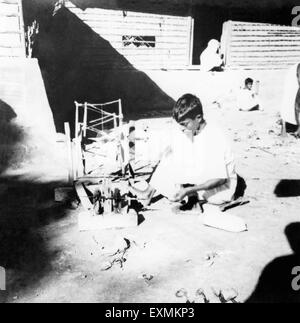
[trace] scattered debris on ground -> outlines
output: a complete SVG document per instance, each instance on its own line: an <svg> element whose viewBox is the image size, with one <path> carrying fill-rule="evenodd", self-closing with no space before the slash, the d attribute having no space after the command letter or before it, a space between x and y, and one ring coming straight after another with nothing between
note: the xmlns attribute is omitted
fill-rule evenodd
<svg viewBox="0 0 300 323"><path fill-rule="evenodd" d="M186 303L194 303L198 304L211 303L239 303L237 299L239 295L237 291L236 290L232 288L224 289L225 290L217 289L217 290L212 287L209 291L205 292L202 288L197 289L193 296L189 295L189 294L186 289L183 288L176 292L176 297L183 300Z"/></svg>

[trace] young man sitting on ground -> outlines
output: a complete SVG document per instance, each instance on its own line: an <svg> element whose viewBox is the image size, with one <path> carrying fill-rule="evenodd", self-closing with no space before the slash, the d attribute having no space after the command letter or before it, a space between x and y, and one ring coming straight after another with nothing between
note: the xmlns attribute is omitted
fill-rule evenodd
<svg viewBox="0 0 300 323"><path fill-rule="evenodd" d="M168 151L161 160L149 184L149 188L144 192L143 196L149 198L149 203L156 192L166 197L172 202L181 202L187 198L197 196L198 200L207 202L214 205L221 205L233 201L237 186L237 175L235 171L235 161L231 152L230 147L223 133L215 125L206 122L204 118L202 105L200 100L195 96L190 94L186 94L179 99L173 110L173 116L180 128L173 140Z"/></svg>
<svg viewBox="0 0 300 323"><path fill-rule="evenodd" d="M247 112L261 110L260 102L259 101L257 89L253 89L254 81L253 79L249 78L248 77L245 81L244 89L243 87L239 92L237 99L238 109L241 111L249 111Z"/></svg>

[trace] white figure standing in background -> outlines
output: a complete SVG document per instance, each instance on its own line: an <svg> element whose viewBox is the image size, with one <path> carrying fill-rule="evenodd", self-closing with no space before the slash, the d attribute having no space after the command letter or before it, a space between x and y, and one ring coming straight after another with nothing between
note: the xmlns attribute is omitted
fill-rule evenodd
<svg viewBox="0 0 300 323"><path fill-rule="evenodd" d="M217 40L214 39L210 40L207 47L202 53L200 57L200 67L201 71L207 72L212 71L222 71L223 69L223 59L221 58L220 51L220 42Z"/></svg>

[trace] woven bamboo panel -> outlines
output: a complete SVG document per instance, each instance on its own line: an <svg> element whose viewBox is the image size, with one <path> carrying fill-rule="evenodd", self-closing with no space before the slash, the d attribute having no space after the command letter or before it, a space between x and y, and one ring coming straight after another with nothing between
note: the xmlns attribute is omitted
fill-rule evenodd
<svg viewBox="0 0 300 323"><path fill-rule="evenodd" d="M186 67L191 65L192 59L193 33L194 22L191 17L186 17L162 15L116 10L110 10L95 8L90 8L83 10L73 5L71 1L65 1L65 7L76 16L95 32L95 36L105 40L120 56L124 58L125 65L137 68L158 69L175 66ZM114 58L109 47L103 48L96 47L92 44L84 44L84 54L80 63L87 67L92 62L104 68L110 67L115 68L124 68L120 62L114 62Z"/></svg>
<svg viewBox="0 0 300 323"><path fill-rule="evenodd" d="M300 62L300 28L295 27L265 24L228 21L223 25L222 44L222 53L224 54L226 69L285 69L292 65Z"/></svg>

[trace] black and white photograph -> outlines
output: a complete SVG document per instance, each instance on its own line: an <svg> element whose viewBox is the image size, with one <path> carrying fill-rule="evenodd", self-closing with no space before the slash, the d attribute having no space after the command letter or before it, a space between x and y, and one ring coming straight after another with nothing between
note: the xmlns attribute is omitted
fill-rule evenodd
<svg viewBox="0 0 300 323"><path fill-rule="evenodd" d="M199 304L300 303L300 0L0 0L0 303L93 303L105 305L99 317L106 319L180 318L199 319Z"/></svg>

